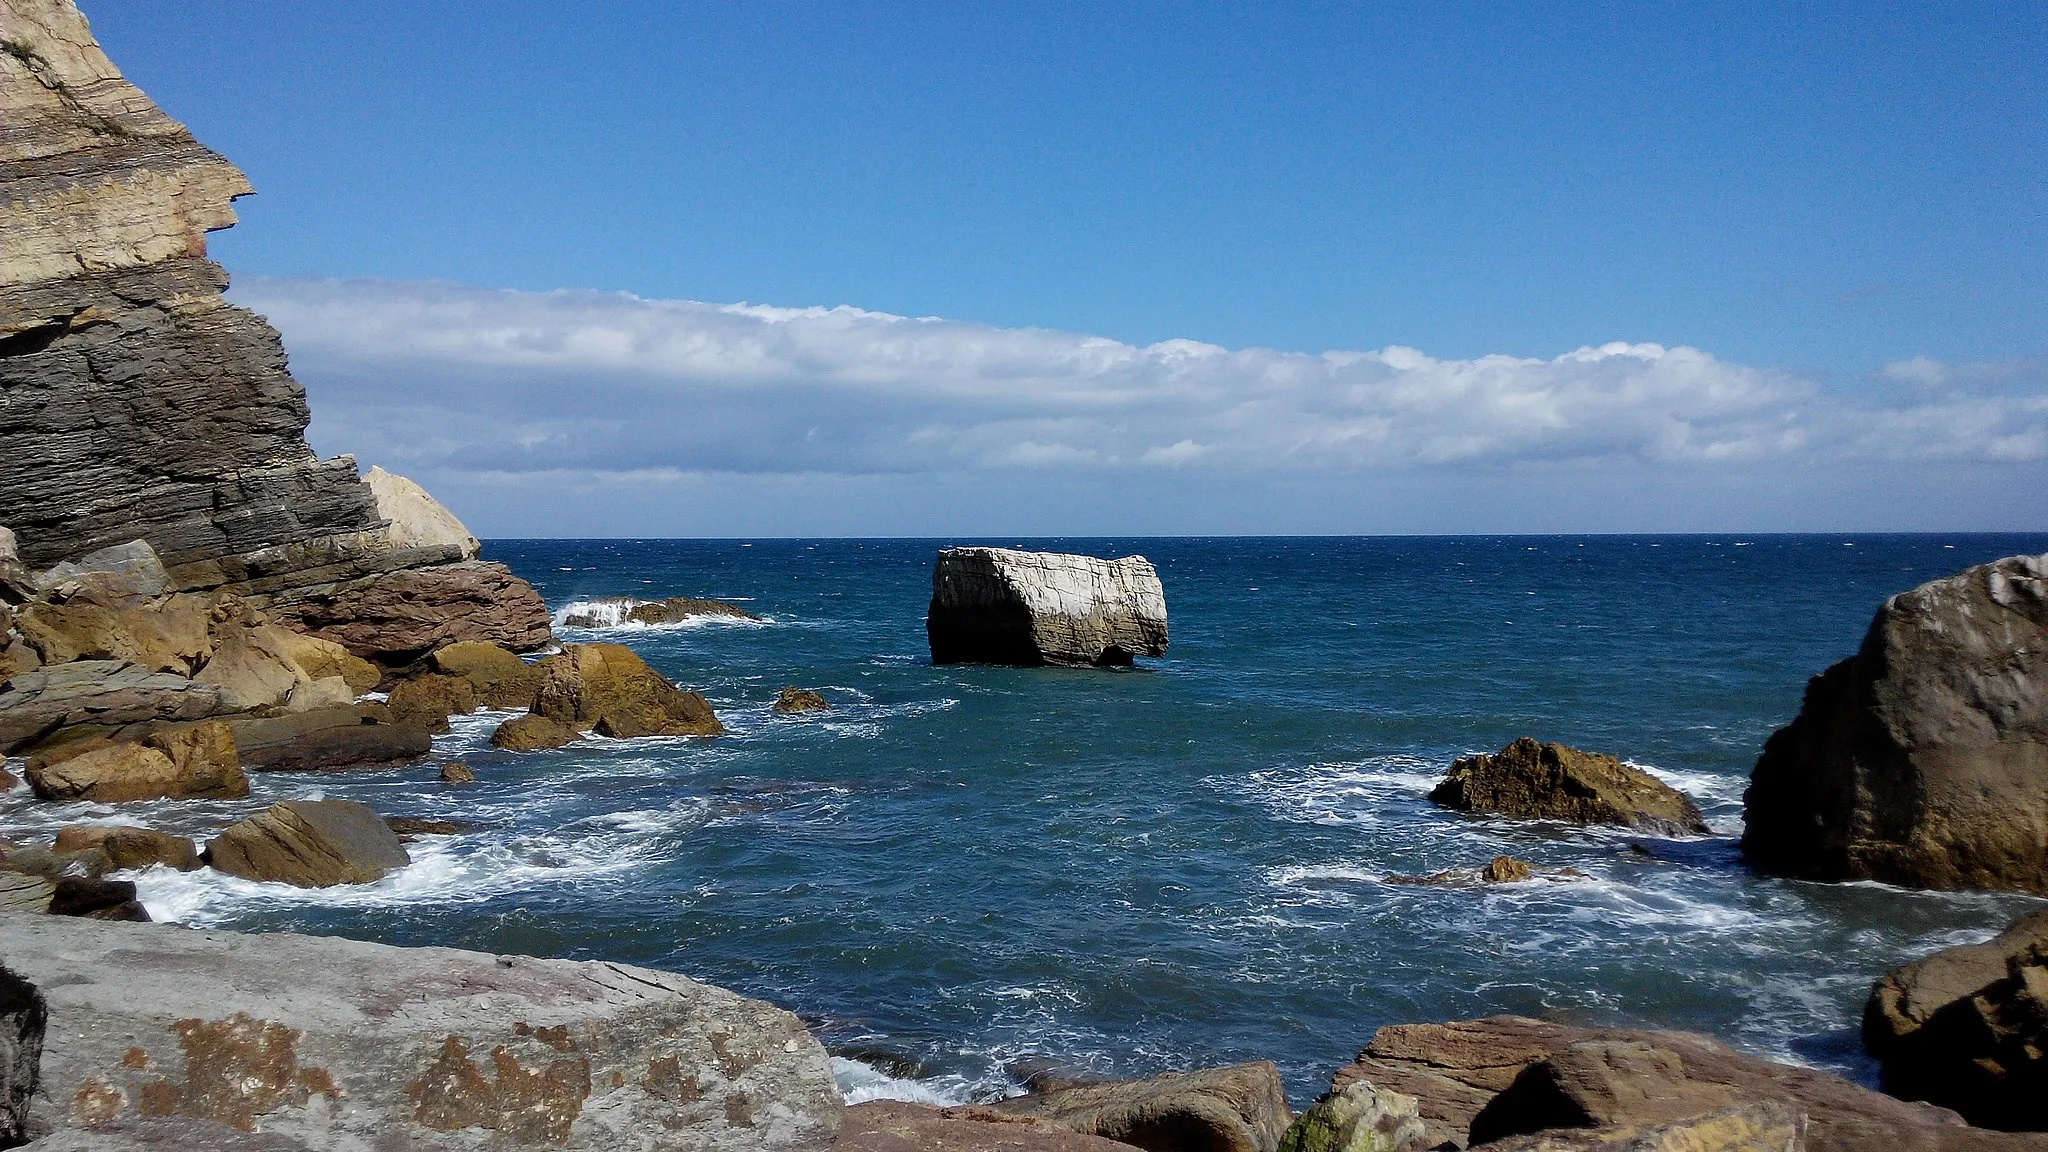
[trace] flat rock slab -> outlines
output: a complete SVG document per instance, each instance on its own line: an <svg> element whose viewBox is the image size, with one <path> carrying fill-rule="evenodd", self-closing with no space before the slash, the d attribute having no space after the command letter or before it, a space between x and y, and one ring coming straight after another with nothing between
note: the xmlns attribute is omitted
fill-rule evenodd
<svg viewBox="0 0 2048 1152"><path fill-rule="evenodd" d="M1140 555L1111 560L1075 555L974 547L944 549L936 560L927 624L928 638L934 664L977 663L1024 666L1129 666L1136 656L1162 656L1168 647L1168 620L1163 588L1153 564Z"/></svg>
<svg viewBox="0 0 2048 1152"><path fill-rule="evenodd" d="M833 1152L1133 1152L1133 1145L1076 1132L1052 1120L1016 1116L977 1106L939 1107L896 1101L874 1101L849 1107Z"/></svg>
<svg viewBox="0 0 2048 1152"><path fill-rule="evenodd" d="M91 724L108 728L155 721L196 720L224 710L218 689L169 673L159 673L122 661L80 661L19 673L0 687L0 751L13 751L57 728Z"/></svg>
<svg viewBox="0 0 2048 1152"><path fill-rule="evenodd" d="M444 948L413 949L290 934L244 934L12 915L0 920L0 957L43 990L50 1010L41 1079L31 1113L32 1129L122 1131L155 1119L185 1118L292 1141L312 1150L400 1150L512 1148L739 1150L829 1147L843 1108L823 1049L789 1012L681 976L623 965L495 956Z"/></svg>

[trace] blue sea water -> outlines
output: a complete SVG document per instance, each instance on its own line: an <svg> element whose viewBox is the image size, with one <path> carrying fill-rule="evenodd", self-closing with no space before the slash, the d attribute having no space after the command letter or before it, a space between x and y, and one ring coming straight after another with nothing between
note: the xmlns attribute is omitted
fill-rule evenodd
<svg viewBox="0 0 2048 1152"><path fill-rule="evenodd" d="M84 818L129 818L198 835L280 798L320 794L364 800L387 814L475 820L477 832L419 841L411 867L371 887L308 891L156 869L137 878L158 918L240 929L285 929L553 956L600 957L679 971L777 1002L807 1017L828 1044L878 1047L922 1062L918 1081L885 1081L842 1063L849 1089L953 1100L1011 1091L1004 1065L1033 1056L1116 1075L1274 1058L1298 1102L1313 1097L1380 1024L1508 1013L1701 1029L1758 1052L1869 1076L1853 1031L1869 982L1892 964L1946 944L1984 938L2036 900L1795 882L1751 875L1736 852L1742 787L1764 737L1795 714L1806 678L1854 649L1882 597L2000 555L2048 551L2048 536L1888 536L1103 539L956 541L1152 558L1165 583L1173 634L1169 655L1130 672L931 666L922 621L937 540L498 541L486 550L538 586L555 610L598 595L709 596L742 602L767 620L562 632L563 640L615 639L711 700L732 733L716 740L588 741L553 753L505 754L485 742L502 713L459 718L431 762L387 771L261 776L249 801L53 807L0 798L0 823L16 836ZM1449 814L1424 798L1451 760L1527 735L1612 753L1651 770L1696 797L1719 835L1682 840ZM1402 885L1388 878L1478 866L1502 852L1579 875L1483 888ZM834 711L785 719L768 710L783 685L819 688ZM481 784L439 785L439 761L469 763Z"/></svg>

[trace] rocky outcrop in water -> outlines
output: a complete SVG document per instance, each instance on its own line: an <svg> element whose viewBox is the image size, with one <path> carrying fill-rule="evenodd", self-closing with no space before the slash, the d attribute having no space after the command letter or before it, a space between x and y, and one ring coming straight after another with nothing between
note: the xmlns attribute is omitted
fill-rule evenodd
<svg viewBox="0 0 2048 1152"><path fill-rule="evenodd" d="M1744 853L1752 865L1766 872L1818 880L1872 879L1911 887L2005 889L2048 893L2048 556L2001 559L1889 598L1880 608L1857 653L1811 680L1799 716L1767 740L1745 800Z"/></svg>
<svg viewBox="0 0 2048 1152"><path fill-rule="evenodd" d="M1701 813L1691 799L1648 773L1608 756L1523 737L1498 753L1470 756L1455 761L1442 782L1430 793L1431 801L1454 810L1579 823L1618 825L1667 834L1702 834L1709 831Z"/></svg>
<svg viewBox="0 0 2048 1152"><path fill-rule="evenodd" d="M232 588L260 602L327 611L316 633L340 640L359 656L411 658L451 639L485 639L532 647L546 641L549 622L537 595L500 566L472 563L474 541L438 522L419 501L384 501L404 514L386 512L349 457L318 460L302 437L309 417L303 388L288 374L279 337L260 317L224 302L225 273L205 258L205 233L234 223L231 200L252 191L246 179L119 75L70 0L0 0L0 120L8 127L0 137L0 521L13 530L21 564L37 569L140 537L163 558L172 591ZM427 607L413 616L386 612L375 630L349 629L348 607L376 610L393 599L415 599Z"/></svg>
<svg viewBox="0 0 2048 1152"><path fill-rule="evenodd" d="M928 638L934 664L979 663L1021 666L1129 666L1137 656L1162 656L1168 647L1168 620L1163 588L1152 564L1140 555L1113 560L1073 555L971 547L943 549L936 562L927 621Z"/></svg>
<svg viewBox="0 0 2048 1152"><path fill-rule="evenodd" d="M759 615L723 601L688 597L673 597L657 600L646 600L623 596L598 598L580 602L564 611L563 626L597 629L631 624L654 625L682 623L693 618L704 618L761 621Z"/></svg>
<svg viewBox="0 0 2048 1152"><path fill-rule="evenodd" d="M226 829L206 845L205 861L221 872L251 880L279 882L302 887L328 887L345 884L371 883L412 862L393 829L368 806L352 801L329 799L281 802Z"/></svg>
<svg viewBox="0 0 2048 1152"><path fill-rule="evenodd" d="M1223 1152L1274 1152L1292 1119L1276 1067L1268 1061L1167 1075L1136 1081L1123 1081L1058 1088L1000 1101L991 1107L1000 1114L1053 1120L1078 1132L1147 1148L1192 1147Z"/></svg>
<svg viewBox="0 0 2048 1152"><path fill-rule="evenodd" d="M291 934L242 935L28 916L8 921L8 964L45 990L50 1021L30 1123L59 1131L122 1130L153 1119L295 1141L307 1149L563 1148L744 1152L829 1146L843 1108L822 1049L789 1012L672 974L608 963L543 960L433 948L408 949Z"/></svg>
<svg viewBox="0 0 2048 1152"><path fill-rule="evenodd" d="M541 678L530 713L576 732L593 731L600 735L618 738L653 736L703 736L723 734L724 728L700 693L679 689L645 663L638 654L620 644L596 643L568 646L538 666Z"/></svg>

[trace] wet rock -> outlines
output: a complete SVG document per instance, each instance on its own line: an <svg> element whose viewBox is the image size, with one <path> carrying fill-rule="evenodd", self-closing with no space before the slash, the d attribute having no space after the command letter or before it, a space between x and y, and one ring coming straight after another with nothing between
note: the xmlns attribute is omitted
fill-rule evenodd
<svg viewBox="0 0 2048 1152"><path fill-rule="evenodd" d="M1422 1146L1426 1131L1414 1098L1379 1089L1360 1079L1346 1086L1342 1091L1326 1094L1292 1123L1280 1141L1277 1152L1407 1152Z"/></svg>
<svg viewBox="0 0 2048 1152"><path fill-rule="evenodd" d="M437 732L449 731L449 716L467 715L475 711L479 704L474 686L468 679L454 675L429 674L397 683L388 695L387 704L396 723Z"/></svg>
<svg viewBox="0 0 2048 1152"><path fill-rule="evenodd" d="M701 695L676 688L630 649L618 644L595 643L568 646L539 666L543 678L534 698L532 713L570 729L619 738L723 734L724 728Z"/></svg>
<svg viewBox="0 0 2048 1152"><path fill-rule="evenodd" d="M1078 1132L1149 1148L1192 1146L1224 1152L1273 1152L1292 1119L1275 1065L1266 1061L1186 1073L1171 1073L1145 1080L1072 1087L1004 1100L991 1106L1000 1113L1054 1120Z"/></svg>
<svg viewBox="0 0 2048 1152"><path fill-rule="evenodd" d="M564 625L569 627L604 628L630 623L654 625L680 623L693 617L711 617L759 621L761 616L724 601L684 597L673 597L657 600L644 600L631 597L602 597L585 602L577 611L565 614Z"/></svg>
<svg viewBox="0 0 2048 1152"><path fill-rule="evenodd" d="M39 1072L47 1019L47 1005L42 993L26 978L8 967L0 967L0 1147L13 1147L26 1139L32 1099L39 1083Z"/></svg>
<svg viewBox="0 0 2048 1152"><path fill-rule="evenodd" d="M412 480L374 466L362 477L375 496L378 514L387 520L386 539L395 548L453 548L463 561L475 560L480 552L480 543L452 513Z"/></svg>
<svg viewBox="0 0 2048 1152"><path fill-rule="evenodd" d="M848 1107L832 1152L1132 1152L1134 1145L1079 1133L1055 1121L1013 1115L978 1106L939 1107L896 1101L877 1100Z"/></svg>
<svg viewBox="0 0 2048 1152"><path fill-rule="evenodd" d="M988 548L949 548L938 554L926 627L934 664L979 663L1026 666L1126 666L1137 656L1163 656L1168 644L1168 621L1163 589L1151 563L1139 555L1111 561L1082 556Z"/></svg>
<svg viewBox="0 0 2048 1152"><path fill-rule="evenodd" d="M50 915L84 917L103 920L146 922L151 918L138 900L136 887L132 882L103 880L98 878L65 876L56 880L48 909Z"/></svg>
<svg viewBox="0 0 2048 1152"><path fill-rule="evenodd" d="M1430 795L1431 801L1453 810L1579 823L1619 825L1669 834L1702 834L1709 831L1699 810L1688 797L1642 770L1625 765L1613 757L1523 737L1496 754L1459 758Z"/></svg>
<svg viewBox="0 0 2048 1152"><path fill-rule="evenodd" d="M120 661L80 661L17 674L0 688L0 752L14 753L61 729L82 727L109 730L128 725L201 719L226 710L218 689L171 673L157 673Z"/></svg>
<svg viewBox="0 0 2048 1152"><path fill-rule="evenodd" d="M2048 557L2021 556L1982 565L1891 597L1880 607L1857 653L1811 680L1798 716L1766 742L1745 797L1744 854L1761 871L1816 880L1872 879L1909 887L2048 890L2048 619Z"/></svg>
<svg viewBox="0 0 2048 1152"><path fill-rule="evenodd" d="M313 771L397 763L416 759L430 752L432 736L426 728L391 722L390 712L373 705L353 704L276 717L229 720L244 766L251 771Z"/></svg>
<svg viewBox="0 0 2048 1152"><path fill-rule="evenodd" d="M282 593L267 600L266 609L273 617L303 632L339 643L358 656L389 666L400 666L422 658L441 647L465 641L497 645L513 651L531 651L552 642L551 619L539 594L499 563L473 562L386 573Z"/></svg>
<svg viewBox="0 0 2048 1152"><path fill-rule="evenodd" d="M494 746L513 752L545 750L560 748L575 740L578 734L571 729L548 718L530 714L506 721L493 732L489 742Z"/></svg>
<svg viewBox="0 0 2048 1152"><path fill-rule="evenodd" d="M472 685L478 705L494 708L529 708L542 678L536 667L527 663L510 651L494 644L461 642L436 650L431 659L436 672L466 679Z"/></svg>
<svg viewBox="0 0 2048 1152"><path fill-rule="evenodd" d="M813 690L792 687L783 688L772 706L772 711L777 714L793 714L797 713L831 711L831 705L822 695Z"/></svg>
<svg viewBox="0 0 2048 1152"><path fill-rule="evenodd" d="M116 802L164 798L235 798L248 795L249 787L239 761L230 728L223 722L210 722L171 729L149 736L139 743L92 741L82 745L72 745L30 760L27 779L38 796L46 800Z"/></svg>
<svg viewBox="0 0 2048 1152"><path fill-rule="evenodd" d="M334 642L279 628L279 639L290 658L315 682L338 676L354 695L374 691L384 675L377 666L352 654L344 647Z"/></svg>
<svg viewBox="0 0 2048 1152"><path fill-rule="evenodd" d="M823 1050L787 1012L680 976L617 964L502 957L443 948L409 949L291 934L253 935L25 916L8 924L8 963L47 990L50 1032L32 1119L61 1133L124 1126L159 1117L214 1121L239 1131L299 1141L310 1149L542 1148L710 1152L769 1152L829 1146L843 1110Z"/></svg>
<svg viewBox="0 0 2048 1152"><path fill-rule="evenodd" d="M197 848L189 838L150 829L121 825L69 825L59 830L52 846L55 853L97 852L103 858L105 870L112 871L147 868L159 864L181 871L192 871L202 866Z"/></svg>
<svg viewBox="0 0 2048 1152"><path fill-rule="evenodd" d="M316 801L286 801L228 828L207 844L206 860L215 869L250 880L281 882L303 887L322 887L373 882L411 861L395 833L368 806L350 801L329 799Z"/></svg>
<svg viewBox="0 0 2048 1152"><path fill-rule="evenodd" d="M1805 1152L1805 1120L1797 1111L1774 1103L1735 1105L1707 1115L1660 1124L1624 1124L1588 1129L1552 1129L1536 1134L1511 1137L1482 1145L1489 1152ZM1957 1142L1954 1147L1980 1147L1989 1152L1993 1147L1965 1140Z"/></svg>
<svg viewBox="0 0 2048 1152"><path fill-rule="evenodd" d="M445 784L457 784L476 783L478 778L475 773L467 764L460 762L449 762L441 767L439 774L440 781Z"/></svg>
<svg viewBox="0 0 2048 1152"><path fill-rule="evenodd" d="M1389 875L1384 879L1387 884L1456 887L1476 887L1490 884L1517 883L1533 880L1560 881L1583 880L1584 874L1573 868L1544 868L1510 856L1496 856L1484 867L1452 869L1426 875Z"/></svg>
<svg viewBox="0 0 2048 1152"><path fill-rule="evenodd" d="M386 817L385 823L399 839L401 843L412 843L421 835L460 835L483 827L475 822L443 819L409 817Z"/></svg>

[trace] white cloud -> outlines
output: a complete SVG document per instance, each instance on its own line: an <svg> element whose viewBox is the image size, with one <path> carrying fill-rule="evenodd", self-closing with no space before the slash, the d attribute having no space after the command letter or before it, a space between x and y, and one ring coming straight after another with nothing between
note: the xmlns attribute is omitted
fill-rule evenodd
<svg viewBox="0 0 2048 1152"><path fill-rule="evenodd" d="M1538 462L1622 461L1651 466L1904 460L2037 461L2048 455L2048 392L2033 366L2004 372L1998 392L1970 392L1984 365L1963 372L1925 357L1888 366L1884 376L1920 386L1907 400L1885 405L1829 392L1794 374L1730 363L1695 348L1609 342L1547 359L1494 355L1445 361L1408 347L1306 354L1174 340L1141 347L1089 335L890 315L853 308L785 308L656 300L592 292L525 293L417 283L254 280L234 294L277 324L315 398L321 444L395 467L486 475L576 471L602 473L870 474L1016 470L1307 473L1376 469L1482 468Z"/></svg>

